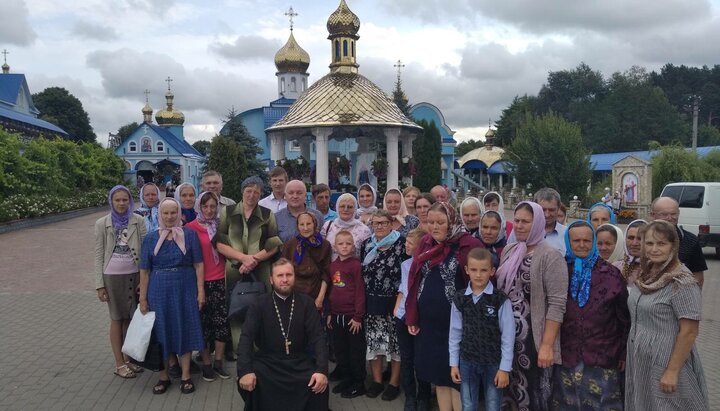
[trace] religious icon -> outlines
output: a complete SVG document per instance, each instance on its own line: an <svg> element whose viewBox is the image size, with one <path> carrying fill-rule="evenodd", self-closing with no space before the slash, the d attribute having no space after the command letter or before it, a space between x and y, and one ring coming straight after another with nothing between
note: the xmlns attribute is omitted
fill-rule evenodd
<svg viewBox="0 0 720 411"><path fill-rule="evenodd" d="M633 173L626 173L622 178L622 183L624 198L626 203L633 203L637 202L637 188L638 182L637 176Z"/></svg>
<svg viewBox="0 0 720 411"><path fill-rule="evenodd" d="M150 139L145 138L147 139L143 139L141 145L141 152L152 152L152 146L150 140Z"/></svg>

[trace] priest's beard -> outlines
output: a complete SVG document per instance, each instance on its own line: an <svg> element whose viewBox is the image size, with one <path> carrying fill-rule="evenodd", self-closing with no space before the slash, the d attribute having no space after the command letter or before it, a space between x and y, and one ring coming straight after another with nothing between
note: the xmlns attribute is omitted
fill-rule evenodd
<svg viewBox="0 0 720 411"><path fill-rule="evenodd" d="M276 293L281 296L286 297L291 295L293 290L293 286L291 285L283 286L285 285L279 285L273 284L273 288Z"/></svg>

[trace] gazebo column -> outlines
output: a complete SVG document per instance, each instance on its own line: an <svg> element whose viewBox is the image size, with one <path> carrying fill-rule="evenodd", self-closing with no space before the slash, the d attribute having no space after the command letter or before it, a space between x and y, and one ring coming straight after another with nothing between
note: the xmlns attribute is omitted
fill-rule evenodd
<svg viewBox="0 0 720 411"><path fill-rule="evenodd" d="M400 129L398 128L385 129L386 143L386 152L388 164L387 179L387 189L395 189L399 188L398 182L399 166L398 162L399 150L398 143L399 141Z"/></svg>
<svg viewBox="0 0 720 411"><path fill-rule="evenodd" d="M499 191L502 192L503 186L503 174L498 174L499 178Z"/></svg>
<svg viewBox="0 0 720 411"><path fill-rule="evenodd" d="M285 149L284 151L285 139L281 133L277 132L275 133L270 133L271 155L271 159L274 163L281 160L285 157Z"/></svg>
<svg viewBox="0 0 720 411"><path fill-rule="evenodd" d="M315 184L329 184L329 165L328 144L329 136L333 130L329 128L320 127L315 129L314 136L315 134L316 150L316 179Z"/></svg>

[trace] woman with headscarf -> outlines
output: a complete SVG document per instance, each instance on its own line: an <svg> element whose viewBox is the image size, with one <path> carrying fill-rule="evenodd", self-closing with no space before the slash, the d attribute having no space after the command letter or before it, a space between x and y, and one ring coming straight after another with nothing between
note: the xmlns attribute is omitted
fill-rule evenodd
<svg viewBox="0 0 720 411"><path fill-rule="evenodd" d="M462 201L459 210L463 225L468 233L479 239L479 233L480 221L482 214L482 205L476 197L469 196Z"/></svg>
<svg viewBox="0 0 720 411"><path fill-rule="evenodd" d="M196 195L196 189L191 183L182 183L176 188L174 197L181 205L181 209L182 213L181 218L182 224L185 225L195 220L197 216L197 212L195 211Z"/></svg>
<svg viewBox="0 0 720 411"><path fill-rule="evenodd" d="M619 261L614 262L613 265L620 270L622 276L625 280L628 287L634 287L635 283L640 271L640 262L642 241L641 230L648 222L642 219L638 219L631 222L626 229L624 247L624 257Z"/></svg>
<svg viewBox="0 0 720 411"><path fill-rule="evenodd" d="M627 304L627 289L619 271L600 256L592 226L586 221L576 221L569 226L565 234L567 264L570 282L564 318L561 328L561 347L562 365L555 368L554 377L553 409L564 411L595 410L623 410L622 382L624 377L626 346L630 323L630 315Z"/></svg>
<svg viewBox="0 0 720 411"><path fill-rule="evenodd" d="M377 194L376 190L372 185L365 183L360 186L358 190L358 199L359 207L357 211L357 216L363 223L368 224L374 212L378 209L376 205L377 199Z"/></svg>
<svg viewBox="0 0 720 411"><path fill-rule="evenodd" d="M485 248L489 250L493 257L493 264L497 269L504 248L507 242L506 237L506 231L501 227L505 227L505 220L503 215L499 212L490 210L485 213L481 219L478 234L474 237L479 238Z"/></svg>
<svg viewBox="0 0 720 411"><path fill-rule="evenodd" d="M338 232L345 230L352 234L355 247L355 252L359 257L362 243L372 235L370 227L354 216L358 208L357 201L353 195L349 193L345 193L340 195L336 203L337 217L325 223L320 232L325 239L332 245L335 244L335 237ZM332 255L333 261L337 255L333 248Z"/></svg>
<svg viewBox="0 0 720 411"><path fill-rule="evenodd" d="M315 305L318 310L322 309L329 282L329 267L331 259L332 248L329 242L323 239L318 230L319 226L316 216L309 212L301 212L297 218L297 226L298 234L283 245L282 257L292 262L295 269L295 281L294 290L309 296L315 301Z"/></svg>
<svg viewBox="0 0 720 411"><path fill-rule="evenodd" d="M224 207L220 212L220 221L213 242L219 253L226 257L225 271L226 287L227 292L232 290L236 282L241 280L243 276L253 273L258 281L265 283L267 289L271 289L269 280L271 272L271 257L277 253L282 243L278 235L278 227L272 210L258 205L264 184L258 176L250 176L241 183L242 200L237 204ZM231 327L232 347L237 347L241 331L241 321L232 318L229 322Z"/></svg>
<svg viewBox="0 0 720 411"><path fill-rule="evenodd" d="M163 357L166 361L165 367L160 373L159 381L153 388L153 394L165 393L170 384L167 360L172 355L177 355L180 359L181 375L181 392L185 394L194 392L195 386L190 377L190 365L192 351L201 351L204 346L200 313L205 303L203 255L199 240L195 232L182 226L180 218L181 206L177 201L171 198L166 198L159 204L160 222L159 229L148 234L143 242L140 267L140 309L143 314L153 310L156 316L153 332L162 349Z"/></svg>
<svg viewBox="0 0 720 411"><path fill-rule="evenodd" d="M602 224L595 230L596 241L598 252L602 259L611 264L622 259L624 252L625 241L623 232L620 228L612 224Z"/></svg>
<svg viewBox="0 0 720 411"><path fill-rule="evenodd" d="M422 239L417 249L409 274L409 285L406 306L405 322L411 335L415 335L415 359L416 375L418 380L436 385L439 409L443 411L460 409L459 385L453 383L450 374L448 341L450 329L450 319L451 303L457 291L466 288L469 278L466 273L467 255L471 249L481 246L481 242L465 231L459 216L453 207L447 202L438 202L431 207L428 218L430 230Z"/></svg>
<svg viewBox="0 0 720 411"><path fill-rule="evenodd" d="M611 206L603 203L597 203L592 205L588 211L587 222L591 223L591 224L595 230L601 225L606 223L615 224L615 215Z"/></svg>
<svg viewBox="0 0 720 411"><path fill-rule="evenodd" d="M678 259L679 239L675 225L657 220L647 225L642 235L641 270L635 286L629 290L628 306L633 314L627 351L625 406L630 410L708 410L708 396L703 369L695 342L698 333L702 307L700 288L692 273Z"/></svg>
<svg viewBox="0 0 720 411"><path fill-rule="evenodd" d="M409 186L402 190L408 212L411 215L416 215L415 206L415 202L421 193L419 188L413 186Z"/></svg>
<svg viewBox="0 0 720 411"><path fill-rule="evenodd" d="M523 201L515 207L513 232L518 241L505 247L496 276L498 287L507 294L512 304L516 323L516 343L509 389L506 393L504 402L521 411L542 411L548 409L552 393L552 365L561 363L559 332L566 306L568 287L567 266L562 255L544 240L545 232L545 220L542 208L538 203Z"/></svg>
<svg viewBox="0 0 720 411"><path fill-rule="evenodd" d="M415 228L419 225L419 220L416 216L408 214L403 195L398 189L390 189L385 194L383 201L383 209L387 210L394 219L392 223L392 229L398 231L403 237L406 236L409 231Z"/></svg>
<svg viewBox="0 0 720 411"><path fill-rule="evenodd" d="M421 193L421 195L416 199L415 206L416 215L421 223L417 226L425 231L429 230L427 223L428 219L428 213L430 208L436 201L435 197L429 193Z"/></svg>
<svg viewBox="0 0 720 411"><path fill-rule="evenodd" d="M202 249L205 275L204 284L206 303L201 314L203 330L206 347L214 346L214 361L211 365L208 349L206 348L202 351L201 356L203 363L202 373L204 381L213 381L216 375L224 379L230 378L223 364L223 356L226 344L230 343L230 331L227 319L228 315L226 298L225 275L225 258L212 246L212 239L216 234L219 221L219 198L214 192L203 192L198 197L195 205L196 219L185 226L197 234Z"/></svg>
<svg viewBox="0 0 720 411"><path fill-rule="evenodd" d="M495 211L500 214L504 214L504 202L502 197L499 192L494 191L490 191L483 196L482 202L482 206L481 211L483 216L487 211ZM509 238L513 228L513 223L510 221L505 221L505 234L506 238Z"/></svg>
<svg viewBox="0 0 720 411"><path fill-rule="evenodd" d="M134 204L132 196L128 188L119 184L109 191L108 198L110 213L95 222L95 271L97 296L100 301L108 304L111 323L109 332L111 345L116 364L115 375L124 378L134 378L138 372L142 372L142 368L128 362L121 350L130 320L136 309L137 299L139 250L147 231L142 218L132 212Z"/></svg>
<svg viewBox="0 0 720 411"><path fill-rule="evenodd" d="M404 251L405 238L392 228L393 218L387 210L377 210L373 215L371 222L374 234L364 242L361 249L362 270L366 293L366 309L365 324L367 344L367 358L370 362L372 374L372 382L366 393L369 398L376 398L382 391L384 400L394 400L399 394L400 362L400 352L394 325L393 308L401 278L401 264L407 257ZM383 392L382 376L382 359L391 363L391 374L389 384Z"/></svg>
<svg viewBox="0 0 720 411"><path fill-rule="evenodd" d="M134 211L137 214L143 217L147 232L149 233L158 229L159 225L158 211L159 199L159 188L154 183L150 182L142 186L139 195L141 207Z"/></svg>

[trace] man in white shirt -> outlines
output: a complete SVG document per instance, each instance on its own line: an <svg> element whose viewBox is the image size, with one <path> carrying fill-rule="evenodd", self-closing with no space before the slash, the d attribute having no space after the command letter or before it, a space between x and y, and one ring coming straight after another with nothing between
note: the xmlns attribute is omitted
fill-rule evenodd
<svg viewBox="0 0 720 411"><path fill-rule="evenodd" d="M277 166L271 170L269 177L272 193L259 201L259 205L268 208L274 213L276 213L287 207L287 202L285 198L285 190L288 180L288 175L284 168Z"/></svg>

